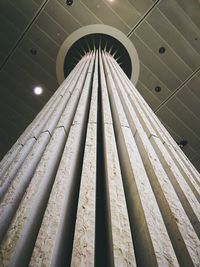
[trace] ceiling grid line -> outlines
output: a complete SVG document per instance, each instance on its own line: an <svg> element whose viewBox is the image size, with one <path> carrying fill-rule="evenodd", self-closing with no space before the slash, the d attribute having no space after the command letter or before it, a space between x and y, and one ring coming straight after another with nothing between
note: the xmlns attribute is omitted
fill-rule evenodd
<svg viewBox="0 0 200 267"><path fill-rule="evenodd" d="M147 11L136 24L130 31L127 35L127 37L130 37L131 35L138 27L146 18L151 12L159 3L161 0L157 0Z"/></svg>
<svg viewBox="0 0 200 267"><path fill-rule="evenodd" d="M160 62L166 67L169 71L170 72L174 75L175 78L181 82L181 80L174 71L170 69L168 65L162 60L161 59L158 54L157 54L150 48L148 44L147 45L135 31L134 33L137 37L144 45L144 46L148 48L149 51L150 49L150 51L159 61ZM143 63L145 66L147 65Z"/></svg>
<svg viewBox="0 0 200 267"><path fill-rule="evenodd" d="M189 127L188 126L185 122L181 119L171 110L167 107L165 108L169 111L168 112L173 114L173 115L176 119L178 121L181 123L182 123L182 124L185 128L185 130L186 128L188 132L195 136L197 141L198 141L198 142L200 146L200 136L196 133Z"/></svg>
<svg viewBox="0 0 200 267"><path fill-rule="evenodd" d="M48 72L44 69L45 68L41 66L37 61L33 60L30 56L23 52L23 50L19 49L21 53L26 57L24 58L27 58L33 63L41 69L45 74L46 75L50 77L48 78L55 80L55 77L54 77ZM46 89L50 92L51 92L53 91L48 89L48 88Z"/></svg>
<svg viewBox="0 0 200 267"><path fill-rule="evenodd" d="M108 5L108 2L107 2L103 0L103 1L108 8L111 9L114 14L126 25L128 29L132 29L131 28L122 18L112 7L113 6Z"/></svg>
<svg viewBox="0 0 200 267"><path fill-rule="evenodd" d="M35 46L41 50L43 54L44 52L45 56L49 58L50 61L51 59L52 63L55 63L56 62L54 58L47 53L42 47L31 39L29 38L27 38L30 42L34 44L34 46Z"/></svg>
<svg viewBox="0 0 200 267"><path fill-rule="evenodd" d="M154 111L156 113L167 103L171 100L171 98L175 95L190 81L191 81L194 76L200 72L200 67L198 68L190 75L188 77L182 84L175 89L173 93L162 102Z"/></svg>
<svg viewBox="0 0 200 267"><path fill-rule="evenodd" d="M68 37L69 33L70 32L67 32L65 28L57 22L56 21L47 11L43 10L43 12L41 13L43 13L47 16L59 27L65 32ZM39 25L37 21L36 25ZM53 41L56 43L54 39ZM58 42L57 44L59 45Z"/></svg>
<svg viewBox="0 0 200 267"><path fill-rule="evenodd" d="M184 42L188 42L187 43L191 48L193 51L199 55L199 54L196 50L192 45L184 36L174 25L167 17L158 7L158 10L164 18L176 32L186 41Z"/></svg>
<svg viewBox="0 0 200 267"><path fill-rule="evenodd" d="M41 32L49 38L59 49L59 45L54 41L56 40L53 40L51 36L48 36L50 35L46 33L43 29L39 27L37 23L36 22L35 27L39 28ZM29 38L32 40L30 37Z"/></svg>
<svg viewBox="0 0 200 267"><path fill-rule="evenodd" d="M80 21L73 16L59 1L56 2L61 6L63 10L69 14L74 20L75 21L81 26L83 26L81 22L80 24Z"/></svg>
<svg viewBox="0 0 200 267"><path fill-rule="evenodd" d="M102 20L99 18L98 19L98 15L97 17L95 13L94 15L94 12L91 11L87 6L88 5L86 5L80 0L80 2L92 15L93 13L93 16L98 20L100 20L98 21L102 24L104 24Z"/></svg>
<svg viewBox="0 0 200 267"><path fill-rule="evenodd" d="M13 47L10 51L7 56L3 62L0 66L0 71L2 70L10 58L14 53L19 44L21 43L26 35L29 31L32 26L35 22L37 18L38 18L42 11L45 7L49 1L50 0L44 0L40 7L36 13L33 17L30 22L22 33L21 35Z"/></svg>
<svg viewBox="0 0 200 267"><path fill-rule="evenodd" d="M180 59L180 62L181 60L183 64L188 67L188 69L192 71L193 72L192 68L183 60L181 56L179 56L179 53L178 55L175 49L173 49L173 48L162 36L158 33L150 23L146 20L145 22L147 23L152 30L153 31L157 34L162 41L167 44L169 48L173 51L176 56L176 57Z"/></svg>

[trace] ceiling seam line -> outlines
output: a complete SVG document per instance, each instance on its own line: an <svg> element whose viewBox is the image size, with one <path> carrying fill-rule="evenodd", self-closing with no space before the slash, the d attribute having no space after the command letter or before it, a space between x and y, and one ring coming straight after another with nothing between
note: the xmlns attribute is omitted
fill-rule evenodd
<svg viewBox="0 0 200 267"><path fill-rule="evenodd" d="M94 12L88 8L86 4L85 4L80 0L80 2L82 5L83 6L87 9L89 13L91 13L98 21L99 19L100 24L104 24L104 22L97 16L96 16Z"/></svg>
<svg viewBox="0 0 200 267"><path fill-rule="evenodd" d="M174 72L175 71L171 69L164 60L162 60L160 56L154 51L152 49L136 32L135 31L134 35L139 39L139 40L153 55L158 61L162 66L163 63L163 65L174 77L175 78L179 81L182 82L181 78Z"/></svg>
<svg viewBox="0 0 200 267"><path fill-rule="evenodd" d="M169 114L170 112L179 123L180 126L182 124L188 132L194 136L195 136L195 140L199 140L200 142L200 139L199 134L193 131L181 118L176 115L177 114L173 112L175 111L170 110L167 106L166 108L168 111ZM177 134L178 136L178 133Z"/></svg>
<svg viewBox="0 0 200 267"><path fill-rule="evenodd" d="M155 34L157 34L162 41L168 45L168 46L172 51L175 55L181 62L183 64L191 71L193 72L193 69L188 65L189 64L185 62L179 54L177 54L176 50L171 46L172 45L168 43L168 41L163 38L160 34L161 33L158 33L152 25L147 21L146 22Z"/></svg>
<svg viewBox="0 0 200 267"><path fill-rule="evenodd" d="M138 27L146 18L157 5L159 4L160 0L157 0L147 11L142 17L131 30L127 35L127 37L130 37L131 35Z"/></svg>
<svg viewBox="0 0 200 267"><path fill-rule="evenodd" d="M184 40L191 48L195 53L199 55L199 53L193 46L189 41L184 35L171 21L165 14L161 9L158 9L159 12L163 18L170 24L170 28L171 26Z"/></svg>
<svg viewBox="0 0 200 267"><path fill-rule="evenodd" d="M199 67L186 79L185 80L181 85L176 88L178 89L175 89L173 93L164 100L154 111L154 113L156 113L167 103L183 88L189 81L191 81L194 76L200 71L200 67Z"/></svg>
<svg viewBox="0 0 200 267"><path fill-rule="evenodd" d="M111 6L106 2L103 0L104 4L111 10L112 10L113 14L115 14L119 19L119 21L120 19L122 23L130 30L131 29L130 25L127 24L125 20L124 22L124 19L111 7L113 6Z"/></svg>
<svg viewBox="0 0 200 267"><path fill-rule="evenodd" d="M9 53L3 62L0 67L0 71L2 70L7 63L10 58L14 53L19 44L21 43L26 35L29 31L31 27L35 22L36 20L44 9L49 1L50 0L44 0L43 4L40 7L37 11L34 16L31 20L29 24L28 24L23 32L13 47L10 51Z"/></svg>

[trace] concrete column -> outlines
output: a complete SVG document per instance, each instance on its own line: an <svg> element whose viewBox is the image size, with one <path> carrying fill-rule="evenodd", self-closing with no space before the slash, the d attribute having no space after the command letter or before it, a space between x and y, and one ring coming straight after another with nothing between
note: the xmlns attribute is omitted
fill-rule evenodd
<svg viewBox="0 0 200 267"><path fill-rule="evenodd" d="M200 175L192 165L114 59L108 52L95 50L87 54L82 58L35 119L16 142L0 164L0 266L70 266L74 267L111 266L122 267L127 266L148 267L181 266L185 267L200 266Z"/></svg>

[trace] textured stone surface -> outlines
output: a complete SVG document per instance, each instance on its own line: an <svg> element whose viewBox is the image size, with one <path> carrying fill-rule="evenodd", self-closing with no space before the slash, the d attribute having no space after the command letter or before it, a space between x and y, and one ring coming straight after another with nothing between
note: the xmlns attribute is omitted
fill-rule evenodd
<svg viewBox="0 0 200 267"><path fill-rule="evenodd" d="M168 266L169 263L172 266L177 266L178 264L160 212L158 207L141 158L134 139L133 134L139 130L139 132L142 128L134 113L129 113L133 114L135 125L133 125L133 129L130 129L125 113L122 109L122 105L116 90L113 87L113 83L110 83L110 96L114 122L117 133L117 137L118 150L122 168L122 172L124 181L127 198L127 202L129 210L129 216L131 223L133 235L133 242L135 242L136 250L136 256L141 264L151 266L159 265L157 266ZM112 77L108 75L108 84L112 78ZM128 119L132 118L130 114Z"/></svg>
<svg viewBox="0 0 200 267"><path fill-rule="evenodd" d="M34 238L33 233L37 233L39 229L42 217L47 203L51 188L56 172L56 166L58 165L64 143L66 136L65 132L63 128L58 128L53 135L49 144L46 149L44 154L38 166L26 191L21 202L13 220L1 245L1 249L3 256L4 254L3 262L5 266L9 265L9 261L16 265L20 265L20 262L24 262L23 256L24 252L26 254L28 249L34 246ZM30 239L27 242L26 239ZM30 250L29 254L32 252Z"/></svg>
<svg viewBox="0 0 200 267"><path fill-rule="evenodd" d="M86 79L85 83L77 109L73 123L71 127L64 151L62 157L48 203L34 249L29 266L50 266L48 265L59 266L64 259L63 257L68 243L67 238L71 229L70 225L75 222L71 221L70 215L75 207L74 206L76 194L77 194L79 179L78 173L80 168L80 158L81 148L83 145L83 133L86 126L86 120L89 96L90 92L88 86L90 83L91 75L89 74Z"/></svg>
<svg viewBox="0 0 200 267"><path fill-rule="evenodd" d="M4 240L0 244L0 266L60 266L74 266L91 267L96 265L101 256L98 248L104 246L108 252L102 252L102 257L108 256L109 266L122 267L126 266L155 267L200 267L200 175L181 150L112 57L104 52L90 52L79 62L72 72L5 157L0 165L0 238ZM101 219L97 214L103 216L107 225L100 225ZM97 184L97 178L102 180L102 185ZM102 213L95 209L102 206ZM102 200L103 205L97 205Z"/></svg>
<svg viewBox="0 0 200 267"><path fill-rule="evenodd" d="M74 267L78 266L82 267L86 266L90 267L94 266L95 252L95 222L96 212L95 208L96 204L96 171L97 165L96 161L97 155L97 109L98 87L98 80L97 65L98 61L96 61L92 89L92 94L90 108L87 131L83 163L83 167L82 171L79 196L77 213L76 217L75 230L71 263L71 266Z"/></svg>

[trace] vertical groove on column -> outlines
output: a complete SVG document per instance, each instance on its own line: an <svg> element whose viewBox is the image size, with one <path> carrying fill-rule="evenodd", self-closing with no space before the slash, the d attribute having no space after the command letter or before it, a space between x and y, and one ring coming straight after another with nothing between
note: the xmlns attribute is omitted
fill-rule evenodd
<svg viewBox="0 0 200 267"><path fill-rule="evenodd" d="M46 132L41 133L38 139L34 145L32 150L26 158L22 166L19 170L16 176L2 200L0 204L0 209L1 207L0 214L0 241L3 237L19 204L28 185L40 160L45 149L49 141L51 136L48 131L44 131ZM66 97L66 99L61 107L58 111L55 116L57 116L53 123L55 127L58 120L61 115L61 111L63 111L67 101L68 101L69 97ZM8 181L11 177L7 177ZM73 90L76 84L74 83Z"/></svg>
<svg viewBox="0 0 200 267"><path fill-rule="evenodd" d="M69 266L74 267L115 267L165 267L199 267L200 257L200 175L192 165L153 112L112 56L104 51L93 51L85 54L70 74L0 163L0 266L19 267L25 266L36 267L48 266L55 267Z"/></svg>
<svg viewBox="0 0 200 267"><path fill-rule="evenodd" d="M105 175L105 164L103 155L104 155L103 139L102 116L102 110L101 91L102 89L99 83L98 96L98 101L97 124L97 173L96 206L96 226L95 249L95 267L99 267L106 266L110 267L114 265L113 258L112 244L112 240L110 228L110 224L111 224L109 215L110 211L109 206L109 201L107 191L108 190ZM100 80L100 74L98 70L98 80Z"/></svg>
<svg viewBox="0 0 200 267"><path fill-rule="evenodd" d="M187 158L183 152L178 146L176 143L156 116L140 94L139 93L134 87L133 85L121 69L117 68L118 73L119 71L123 77L123 81L128 85L130 91L129 96L133 95L134 93L137 97L138 104L145 108L144 109L149 119L152 123L152 127L156 128L158 134L168 150L171 155L172 151L174 156L176 154L177 163L179 167L180 164L182 166L180 167L185 169L187 173L191 174L194 180L195 179L199 186L200 184L200 175L189 160ZM114 59L113 62L115 65L117 67L117 64Z"/></svg>
<svg viewBox="0 0 200 267"><path fill-rule="evenodd" d="M199 204L197 200L200 200L199 194L196 194L197 198L195 196L192 191L197 192L196 190L192 190L185 181L185 180L178 168L176 166L169 154L160 140L157 136L148 120L146 119L145 115L142 111L137 109L137 101L133 101L133 92L129 97L129 99L132 104L135 114L131 115L139 118L141 124L149 138L150 138L151 144L154 148L161 162L163 167L168 175L169 179L175 190L178 197L184 208L186 213L192 224L198 236L200 236L200 216L199 212L200 208ZM126 92L126 87L127 86L123 85L125 90Z"/></svg>
<svg viewBox="0 0 200 267"><path fill-rule="evenodd" d="M122 172L125 188L127 203L128 207L133 239L135 250L137 265L140 266L163 266L169 262L173 262L176 266L176 259L161 216L152 191L139 154L137 151L136 145L133 138L133 133L130 128L119 97L107 63L108 59L105 62L105 67L107 71L107 79L109 87L109 96L111 104L112 116L113 116L115 133ZM153 208L155 216L151 211ZM128 114L127 118L131 116Z"/></svg>
<svg viewBox="0 0 200 267"><path fill-rule="evenodd" d="M5 173L1 178L0 197L1 199L10 185L15 176L21 167L25 164L24 161L29 154L32 148L35 144L37 144L36 140L39 138L41 133L47 131L51 134L55 127L70 97L71 93L67 91L68 87L64 88L64 89L67 93L62 97L57 98L50 107L51 107L51 112L49 109L46 116L46 120L45 118L42 123L38 123L34 128L32 137L28 141L23 147L15 160L14 160ZM76 82L79 76L75 76L72 82L72 90L73 90L76 84ZM79 74L80 74L83 66L78 70ZM40 158L35 155L34 158L39 160ZM31 164L30 160L29 162L29 166Z"/></svg>
<svg viewBox="0 0 200 267"><path fill-rule="evenodd" d="M110 223L111 221L110 229L112 240L111 246L114 266L136 266L135 254L134 251L129 219L124 190L121 172L117 150L115 136L113 127L113 123L108 95L108 89L106 84L105 75L103 67L102 56L100 52L100 80L101 88L102 110L103 143L104 153L104 167L105 177L107 185L107 193L109 201Z"/></svg>
<svg viewBox="0 0 200 267"><path fill-rule="evenodd" d="M74 232L77 206L78 201L79 187L82 168L84 150L88 118L91 98L91 88L94 59L94 54L92 54L89 69L88 69L86 78L73 122L71 126L70 130L55 180L43 219L30 262L29 266L68 266L70 265Z"/></svg>
<svg viewBox="0 0 200 267"><path fill-rule="evenodd" d="M137 93L136 95L136 90L132 90L132 92L128 87L125 79L120 79L123 84L129 98L131 102L133 107L134 107L138 117L143 124L147 126L151 123L151 127L155 130L156 134L165 146L168 152L172 158L174 162L174 164L179 170L190 187L195 196L200 203L200 190L199 186L200 184L187 169L185 165L180 157L178 157L176 150L170 145L166 142L165 138L163 138L163 134L164 136L166 131L164 128L163 130L158 126L162 124L160 123L156 123L154 116L150 116L152 112L148 112L148 109L142 103ZM115 69L119 74L119 71L116 67ZM177 150L181 150L180 149L177 145ZM154 136L153 132L151 135ZM111 62L114 63L114 61Z"/></svg>
<svg viewBox="0 0 200 267"><path fill-rule="evenodd" d="M1 249L6 249L6 247L13 247L7 254L8 258L12 259L12 264L16 265L21 263L28 264L41 222L52 186L63 151L69 131L71 125L73 120L84 81L84 77L81 76L71 97L61 117L50 141L38 166L33 176L30 184L26 191L27 191L25 196L21 202L16 215L7 233L1 246ZM87 71L88 64L86 64L85 68Z"/></svg>
<svg viewBox="0 0 200 267"><path fill-rule="evenodd" d="M15 147L20 145L22 147L21 148L25 145L27 141L35 135L33 132L39 124L41 129L42 128L50 115L49 111L51 107L51 105L55 102L56 98L62 91L62 90L66 88L67 84L69 84L74 75L78 70L78 66L83 64L83 59L77 65L67 78L56 91L52 97L50 99L32 122L25 130L21 136L18 139L11 149L5 156L1 162L0 165L0 180L2 180L5 173L8 168L19 152L20 150L15 149ZM8 153L9 157L6 157Z"/></svg>
<svg viewBox="0 0 200 267"><path fill-rule="evenodd" d="M130 104L129 100L123 89L119 90L119 87L117 87L118 92L120 96L121 100L133 133L137 130L135 137L136 143L140 153L153 190L155 195L166 226L171 240L177 256L179 262L181 266L193 266L193 264L197 264L199 260L198 252L194 251L194 247L198 247L200 243L198 238L195 233L185 213L177 196L173 187L170 182L166 172L165 172L161 163L151 144L139 122L137 117L133 109ZM183 225L187 225L187 227L183 228Z"/></svg>
<svg viewBox="0 0 200 267"><path fill-rule="evenodd" d="M82 172L81 178L79 195L74 238L71 265L72 267L83 266L94 266L95 252L95 219L96 177L96 169L97 163L96 159L97 155L97 112L98 84L98 54L96 53L94 73L92 88L92 94L89 114L89 118L87 126L87 130Z"/></svg>

